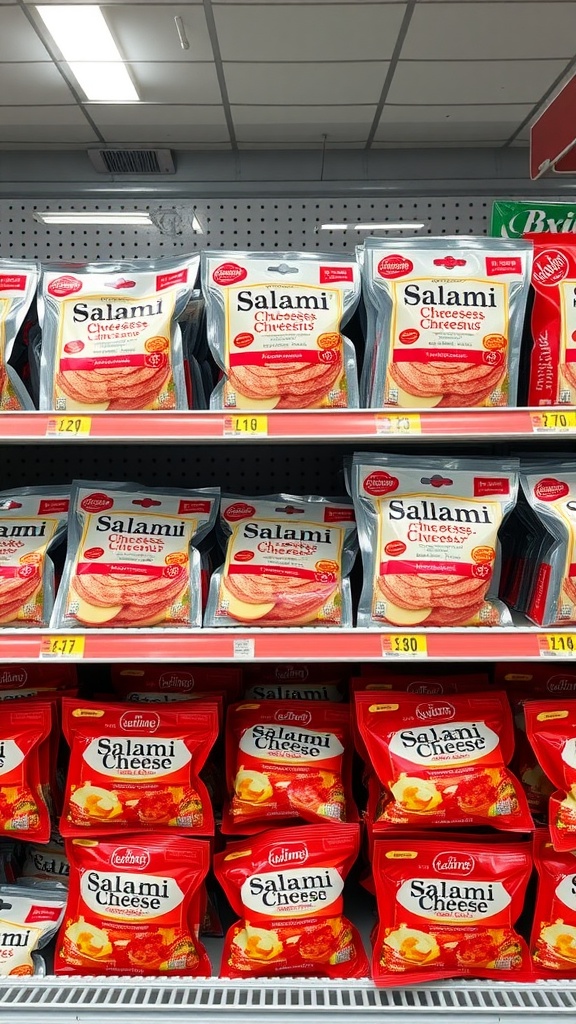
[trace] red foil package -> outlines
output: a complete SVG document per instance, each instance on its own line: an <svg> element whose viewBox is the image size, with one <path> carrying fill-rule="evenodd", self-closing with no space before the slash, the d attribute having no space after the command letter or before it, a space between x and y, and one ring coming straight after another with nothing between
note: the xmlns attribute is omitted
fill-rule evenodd
<svg viewBox="0 0 576 1024"><path fill-rule="evenodd" d="M359 825L317 825L268 831L254 838L229 844L224 852L215 856L216 875L240 920L232 926L225 939L220 976L234 978L264 977L281 975L338 978L358 978L368 975L368 963L359 933L343 914L344 881L358 854L360 840Z"/></svg>
<svg viewBox="0 0 576 1024"><path fill-rule="evenodd" d="M554 849L560 852L576 849L576 700L548 701L529 701L524 704L527 735L544 773L556 788L549 800L549 820L550 834Z"/></svg>
<svg viewBox="0 0 576 1024"><path fill-rule="evenodd" d="M538 888L531 939L531 952L536 975L540 978L576 978L576 855L575 851L555 852L547 830L541 830L534 835L534 860L538 875Z"/></svg>
<svg viewBox="0 0 576 1024"><path fill-rule="evenodd" d="M49 810L45 796L49 785L50 763L50 736L53 720L53 712L50 702L36 702L7 706L0 715L0 836L10 836L42 843L48 842L51 828Z"/></svg>
<svg viewBox="0 0 576 1024"><path fill-rule="evenodd" d="M534 256L532 270L532 284L535 294L532 315L532 327L533 347L531 356L528 401L529 406L576 405L576 238L570 233L563 234L543 232L526 236L534 242Z"/></svg>
<svg viewBox="0 0 576 1024"><path fill-rule="evenodd" d="M163 702L168 703L193 697L197 692L206 693L213 692L222 693L227 701L234 701L240 697L242 684L242 670L231 666L182 664L150 665L144 663L140 665L111 665L112 686L119 699L137 702Z"/></svg>

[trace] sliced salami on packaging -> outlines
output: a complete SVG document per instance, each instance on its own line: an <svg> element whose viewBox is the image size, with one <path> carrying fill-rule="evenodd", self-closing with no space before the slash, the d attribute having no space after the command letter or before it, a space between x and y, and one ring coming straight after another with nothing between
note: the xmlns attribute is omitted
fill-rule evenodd
<svg viewBox="0 0 576 1024"><path fill-rule="evenodd" d="M529 406L576 405L576 237L571 233L544 233L528 234L534 245L534 257L532 271L532 283L534 290L534 302L531 321L533 345L531 356L528 401Z"/></svg>
<svg viewBox="0 0 576 1024"><path fill-rule="evenodd" d="M503 981L531 981L532 971L528 947L514 926L522 911L532 868L531 848L527 843L493 843L488 840L460 841L447 837L428 838L395 836L385 840L378 838L374 843L373 870L378 906L379 921L374 940L372 974L377 986L394 986L459 977L486 978Z"/></svg>
<svg viewBox="0 0 576 1024"><path fill-rule="evenodd" d="M174 835L213 835L214 821L210 799L205 785L199 776L218 734L219 708L217 703L194 703L183 705L140 707L114 703L97 706L93 703L63 698L63 730L71 751L60 831L64 837L87 837L94 835L117 835L127 830L164 832Z"/></svg>
<svg viewBox="0 0 576 1024"><path fill-rule="evenodd" d="M531 940L531 951L535 972L538 978L565 978L576 979L576 854L574 850L559 852L555 851L547 830L539 830L534 837L534 861L538 874L538 887Z"/></svg>
<svg viewBox="0 0 576 1024"><path fill-rule="evenodd" d="M188 626L201 624L201 560L196 545L211 529L215 522L220 491L216 488L190 490L171 488L144 488L138 484L78 481L73 483L66 563L51 624L56 628Z"/></svg>
<svg viewBox="0 0 576 1024"><path fill-rule="evenodd" d="M212 577L204 625L211 627L238 625L269 627L303 626L348 627L352 625L352 609L349 578L357 552L356 524L352 503L347 499L279 494L253 498L225 496L220 505L220 525L226 540L226 561Z"/></svg>
<svg viewBox="0 0 576 1024"><path fill-rule="evenodd" d="M360 298L360 278L355 258L314 252L239 252L203 252L202 283L206 304L208 340L213 356L225 374L210 398L212 408L260 410L357 407L359 402L355 347L341 332L353 314Z"/></svg>
<svg viewBox="0 0 576 1024"><path fill-rule="evenodd" d="M34 486L0 492L0 626L43 626L49 623L55 596L54 566L50 554L65 534L69 507L69 487L51 486Z"/></svg>
<svg viewBox="0 0 576 1024"><path fill-rule="evenodd" d="M497 599L500 568L499 529L514 506L517 491L518 461L511 459L492 460L421 458L358 452L353 457L348 486L354 501L364 568L364 583L358 611L358 626L492 626L511 625L511 616L505 605Z"/></svg>
<svg viewBox="0 0 576 1024"><path fill-rule="evenodd" d="M0 412L5 411L30 410L34 408L33 402L18 372L17 366L18 362L17 341L19 329L24 322L28 310L33 301L38 284L39 272L37 263L18 260L0 259Z"/></svg>
<svg viewBox="0 0 576 1024"><path fill-rule="evenodd" d="M58 938L55 956L55 973L67 975L111 975L118 976L201 977L210 976L210 964L205 950L198 937L204 902L203 882L210 863L209 842L157 835L128 835L113 839L67 840L66 850L70 863L70 889L65 918Z"/></svg>
<svg viewBox="0 0 576 1024"><path fill-rule="evenodd" d="M344 881L358 854L360 843L359 824L318 825L266 831L257 837L228 844L225 852L215 855L216 875L239 919L232 927L225 938L221 969L221 977L237 978L290 976L294 977L355 978L368 976L368 963L358 931L344 915Z"/></svg>
<svg viewBox="0 0 576 1024"><path fill-rule="evenodd" d="M53 721L50 702L35 701L31 705L21 703L3 708L0 717L0 835L7 835L46 844L50 836L50 816L44 793L49 783L49 769L50 737Z"/></svg>
<svg viewBox="0 0 576 1024"><path fill-rule="evenodd" d="M267 701L260 703L248 702L231 706L228 712L226 730L226 771L229 799L224 809L222 831L226 834L252 834L274 825L297 823L302 820L312 823L357 821L358 817L351 790L351 765L352 757L349 707L343 704L313 703L306 701Z"/></svg>
<svg viewBox="0 0 576 1024"><path fill-rule="evenodd" d="M164 410L187 409L187 401L181 333L177 320L186 307L198 273L199 258L199 254L179 257L79 264L48 264L43 266L38 308L43 339L41 364L40 409L63 411Z"/></svg>
<svg viewBox="0 0 576 1024"><path fill-rule="evenodd" d="M367 390L368 406L394 406L400 408L492 407L516 405L521 338L530 277L532 245L529 241L446 236L436 238L366 239L364 245L363 276L369 303L374 307L373 336L367 339L366 360L371 367Z"/></svg>

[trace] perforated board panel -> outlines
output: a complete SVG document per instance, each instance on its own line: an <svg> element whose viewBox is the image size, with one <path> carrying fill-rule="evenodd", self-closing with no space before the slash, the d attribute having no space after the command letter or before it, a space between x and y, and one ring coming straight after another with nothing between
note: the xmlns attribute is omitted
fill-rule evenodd
<svg viewBox="0 0 576 1024"><path fill-rule="evenodd" d="M216 200L212 202L192 203L116 201L87 202L45 201L0 201L0 256L46 260L88 260L158 256L204 248L235 248L351 250L365 234L354 231L322 231L319 226L325 223L424 223L424 230L402 232L402 236L432 234L484 234L488 231L492 201L484 197L427 197L423 199L386 200L373 199L273 200ZM36 222L33 215L36 210L119 211L147 210L161 227L93 226L48 226ZM193 217L198 217L203 233L193 232Z"/></svg>

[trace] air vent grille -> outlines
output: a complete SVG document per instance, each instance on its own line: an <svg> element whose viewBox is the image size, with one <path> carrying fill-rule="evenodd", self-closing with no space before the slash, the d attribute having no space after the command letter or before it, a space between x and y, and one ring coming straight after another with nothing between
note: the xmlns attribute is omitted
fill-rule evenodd
<svg viewBox="0 0 576 1024"><path fill-rule="evenodd" d="M129 175L140 174L175 174L175 166L172 153L169 149L139 149L135 150L119 149L88 150L88 154L92 164L99 173L125 174Z"/></svg>

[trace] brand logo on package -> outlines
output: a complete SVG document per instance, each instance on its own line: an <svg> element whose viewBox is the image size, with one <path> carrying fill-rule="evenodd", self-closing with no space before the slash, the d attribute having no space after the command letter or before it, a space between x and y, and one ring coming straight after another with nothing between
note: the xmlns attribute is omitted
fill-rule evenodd
<svg viewBox="0 0 576 1024"><path fill-rule="evenodd" d="M24 686L28 678L28 674L24 668L14 668L12 669L7 668L0 670L0 686L14 686L19 687Z"/></svg>
<svg viewBox="0 0 576 1024"><path fill-rule="evenodd" d="M396 279L411 273L414 268L412 261L398 254L392 254L385 257L379 261L377 269L380 276L386 279Z"/></svg>
<svg viewBox="0 0 576 1024"><path fill-rule="evenodd" d="M555 676L546 681L546 691L553 694L559 694L572 693L576 692L576 677Z"/></svg>
<svg viewBox="0 0 576 1024"><path fill-rule="evenodd" d="M376 496L383 496L397 489L399 485L399 479L383 471L375 471L367 476L364 481L364 490L369 494Z"/></svg>
<svg viewBox="0 0 576 1024"><path fill-rule="evenodd" d="M570 488L566 483L554 478L544 478L538 481L534 488L534 493L537 499L544 501L554 501L567 496L570 492Z"/></svg>
<svg viewBox="0 0 576 1024"><path fill-rule="evenodd" d="M113 851L110 862L112 867L119 868L138 868L142 870L146 869L150 863L150 856L149 852L141 848L125 847L118 847Z"/></svg>
<svg viewBox="0 0 576 1024"><path fill-rule="evenodd" d="M159 687L161 690L166 689L173 689L180 690L184 692L188 692L194 688L194 677L189 673L166 672L160 675L159 680Z"/></svg>
<svg viewBox="0 0 576 1024"><path fill-rule="evenodd" d="M452 719L455 715L455 709L453 705L447 702L428 702L417 705L415 713L417 718L421 721L429 722L434 720L445 719Z"/></svg>
<svg viewBox="0 0 576 1024"><path fill-rule="evenodd" d="M273 867L290 864L304 864L307 860L309 855L308 848L303 844L287 843L282 845L272 847L269 852L268 859L269 864Z"/></svg>
<svg viewBox="0 0 576 1024"><path fill-rule="evenodd" d="M56 297L64 297L81 291L82 287L82 281L71 275L63 275L52 280L48 286L48 293Z"/></svg>
<svg viewBox="0 0 576 1024"><path fill-rule="evenodd" d="M229 286L242 281L247 277L247 273L246 269L232 262L227 262L217 267L213 272L212 277L216 284L224 286Z"/></svg>
<svg viewBox="0 0 576 1024"><path fill-rule="evenodd" d="M465 876L471 874L475 867L475 860L471 855L447 851L439 854L433 859L433 868L438 874L449 873L454 873Z"/></svg>
<svg viewBox="0 0 576 1024"><path fill-rule="evenodd" d="M276 711L274 715L274 721L281 723L296 723L302 725L309 725L312 719L311 712L306 711L302 712L296 712L288 709L286 710Z"/></svg>
<svg viewBox="0 0 576 1024"><path fill-rule="evenodd" d="M532 276L534 284L546 287L551 287L556 285L566 278L568 275L570 267L569 262L566 256L562 251L555 249L548 249L538 254L534 259Z"/></svg>
<svg viewBox="0 0 576 1024"><path fill-rule="evenodd" d="M125 731L148 732L155 733L159 727L160 723L160 717L157 713L149 711L143 711L141 712L131 710L123 714L120 718L120 728Z"/></svg>
<svg viewBox="0 0 576 1024"><path fill-rule="evenodd" d="M90 514L96 514L111 509L114 503L112 498L103 493L95 492L83 499L81 503L82 510Z"/></svg>
<svg viewBox="0 0 576 1024"><path fill-rule="evenodd" d="M250 518L255 515L256 511L255 507L246 503L238 502L228 507L227 507L223 514L224 518L228 521L233 522L238 521L244 518Z"/></svg>

